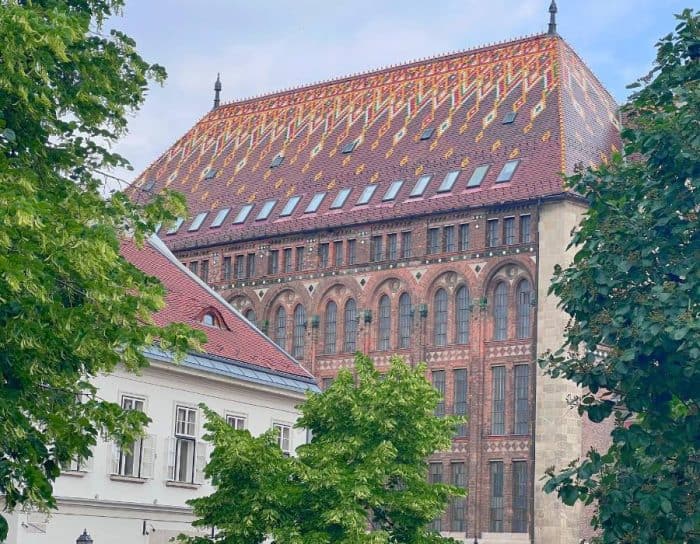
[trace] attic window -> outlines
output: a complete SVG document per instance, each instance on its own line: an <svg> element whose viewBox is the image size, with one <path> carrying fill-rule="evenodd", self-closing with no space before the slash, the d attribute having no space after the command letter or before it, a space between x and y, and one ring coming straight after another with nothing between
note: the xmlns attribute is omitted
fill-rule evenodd
<svg viewBox="0 0 700 544"><path fill-rule="evenodd" d="M488 164L477 166L475 169L467 184L467 188L479 187L486 175L490 167L491 166Z"/></svg>
<svg viewBox="0 0 700 544"><path fill-rule="evenodd" d="M345 188L340 190L331 204L330 209L337 209L342 207L347 199L351 191L351 188Z"/></svg>
<svg viewBox="0 0 700 544"><path fill-rule="evenodd" d="M253 204L245 204L240 210L234 219L233 224L240 224L244 222L247 218L249 214L253 207Z"/></svg>
<svg viewBox="0 0 700 544"><path fill-rule="evenodd" d="M317 211L320 205L324 199L326 194L325 192L320 192L315 194L307 206L304 213L312 213Z"/></svg>
<svg viewBox="0 0 700 544"><path fill-rule="evenodd" d="M208 212L200 212L195 218L188 229L188 231L198 231L208 214Z"/></svg>
<svg viewBox="0 0 700 544"><path fill-rule="evenodd" d="M389 188L386 192L382 199L384 201L390 201L395 199L404 182L400 180L392 182Z"/></svg>
<svg viewBox="0 0 700 544"><path fill-rule="evenodd" d="M270 168L274 168L279 167L282 163L284 159L284 157L282 154L278 154L272 161L270 165Z"/></svg>
<svg viewBox="0 0 700 544"><path fill-rule="evenodd" d="M441 184L437 190L437 192L444 192L451 191L458 177L461 172L460 170L454 170L456 171L451 171L447 173Z"/></svg>
<svg viewBox="0 0 700 544"><path fill-rule="evenodd" d="M519 163L519 159L511 160L506 162L498 176L496 183L506 182L510 181Z"/></svg>
<svg viewBox="0 0 700 544"><path fill-rule="evenodd" d="M296 207L301 197L299 196L294 196L289 199L280 213L280 217L285 217L291 215Z"/></svg>
<svg viewBox="0 0 700 544"><path fill-rule="evenodd" d="M502 121L502 124L512 124L517 116L517 112L507 112Z"/></svg>
<svg viewBox="0 0 700 544"><path fill-rule="evenodd" d="M425 129L424 129L422 133L421 132L420 140L422 141L431 139L435 131L435 127L429 127Z"/></svg>
<svg viewBox="0 0 700 544"><path fill-rule="evenodd" d="M218 327L217 320L215 315L211 313L205 313L202 318L201 322L206 326L214 327Z"/></svg>
<svg viewBox="0 0 700 544"><path fill-rule="evenodd" d="M357 140L351 142L344 145L341 150L341 153L346 154L352 153L356 147L358 142L357 143Z"/></svg>
<svg viewBox="0 0 700 544"><path fill-rule="evenodd" d="M213 228L220 227L227 216L230 210L230 208L224 208L220 210L219 211L214 220L210 226L210 228Z"/></svg>
<svg viewBox="0 0 700 544"><path fill-rule="evenodd" d="M176 221L166 233L168 235L177 233L179 229L182 225L184 221L184 218L179 217Z"/></svg>
<svg viewBox="0 0 700 544"><path fill-rule="evenodd" d="M415 197L420 196L424 193L426 189L428 184L432 177L432 175L424 175L419 178L416 182L413 188L410 193L409 197Z"/></svg>
<svg viewBox="0 0 700 544"><path fill-rule="evenodd" d="M273 209L276 204L277 200L267 200L263 205L261 209L256 218L256 221L264 220L268 218Z"/></svg>
<svg viewBox="0 0 700 544"><path fill-rule="evenodd" d="M151 191L154 187L156 182L154 181L156 180L150 179L145 185L143 189L145 191Z"/></svg>
<svg viewBox="0 0 700 544"><path fill-rule="evenodd" d="M368 185L363 191L360 196L356 204L357 205L363 205L368 203L372 197L376 189L377 185Z"/></svg>
<svg viewBox="0 0 700 544"><path fill-rule="evenodd" d="M203 178L205 180L210 180L214 178L217 174L217 169L211 168L207 168L204 173Z"/></svg>

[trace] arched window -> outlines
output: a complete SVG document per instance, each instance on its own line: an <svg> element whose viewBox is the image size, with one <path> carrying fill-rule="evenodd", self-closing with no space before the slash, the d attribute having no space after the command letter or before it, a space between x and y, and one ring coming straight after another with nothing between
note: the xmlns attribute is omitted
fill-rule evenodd
<svg viewBox="0 0 700 544"><path fill-rule="evenodd" d="M357 318L357 307L354 299L349 299L346 303L344 313L344 351L347 352L352 353L356 351L356 342L358 321Z"/></svg>
<svg viewBox="0 0 700 544"><path fill-rule="evenodd" d="M217 326L217 321L215 315L212 313L206 313L202 316L201 323L207 326L213 327Z"/></svg>
<svg viewBox="0 0 700 544"><path fill-rule="evenodd" d="M506 283L502 282L497 285L497 286L494 292L494 304L493 308L494 324L494 340L503 340L507 339L508 304L508 295Z"/></svg>
<svg viewBox="0 0 700 544"><path fill-rule="evenodd" d="M437 346L445 346L447 343L447 294L444 289L440 289L435 293L434 302L434 311L435 315L434 328L434 344Z"/></svg>
<svg viewBox="0 0 700 544"><path fill-rule="evenodd" d="M456 344L467 344L469 340L469 307L470 303L468 287L464 286L459 287L456 293Z"/></svg>
<svg viewBox="0 0 700 544"><path fill-rule="evenodd" d="M244 315L247 320L252 324L257 327L256 319L256 315L254 310L252 309L248 309L245 313Z"/></svg>
<svg viewBox="0 0 700 544"><path fill-rule="evenodd" d="M529 280L524 280L519 283L516 294L517 306L517 337L520 339L531 337L531 288Z"/></svg>
<svg viewBox="0 0 700 544"><path fill-rule="evenodd" d="M277 310L275 318L275 335L274 340L276 344L286 350L286 327L287 315L284 307L280 306Z"/></svg>
<svg viewBox="0 0 700 544"><path fill-rule="evenodd" d="M378 340L377 344L378 350L390 350L390 344L391 319L390 304L390 298L386 295L384 295L380 298L379 305L378 336Z"/></svg>
<svg viewBox="0 0 700 544"><path fill-rule="evenodd" d="M408 293L403 293L399 299L399 348L404 349L410 347L410 342L412 330L412 321L411 298Z"/></svg>
<svg viewBox="0 0 700 544"><path fill-rule="evenodd" d="M294 310L294 323L293 346L292 354L295 358L300 359L304 356L306 325L306 317L305 308L299 303Z"/></svg>
<svg viewBox="0 0 700 544"><path fill-rule="evenodd" d="M337 316L337 306L335 302L329 301L326 307L324 327L324 353L329 354L336 354L336 338Z"/></svg>

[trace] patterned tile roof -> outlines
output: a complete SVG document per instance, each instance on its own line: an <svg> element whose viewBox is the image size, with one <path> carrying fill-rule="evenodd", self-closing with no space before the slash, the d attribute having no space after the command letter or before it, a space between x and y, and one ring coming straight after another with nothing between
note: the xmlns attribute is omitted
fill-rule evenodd
<svg viewBox="0 0 700 544"><path fill-rule="evenodd" d="M186 269L157 237L153 236L139 249L131 240L123 240L120 253L130 262L147 274L157 277L167 289L166 306L153 316L156 323L161 326L174 322L184 323L205 333L208 339L204 347L205 354L234 363L243 363L266 371L315 383L313 377L307 372L289 355L272 342L196 276ZM220 321L220 327L207 326L202 323L203 314L210 312Z"/></svg>
<svg viewBox="0 0 700 544"><path fill-rule="evenodd" d="M134 198L144 199L167 186L187 195L191 216L176 232L160 233L166 243L176 248L270 236L556 195L564 192L560 172L571 172L576 164L604 161L617 144L617 105L572 49L558 36L540 35L227 104L208 113L137 179L131 189ZM491 165L479 187L466 187L476 167ZM502 183L496 180L507 161L518 161L511 179ZM454 170L460 172L451 190L438 191L445 176ZM410 196L419 177L432 175L422 195ZM369 185L378 185L368 204L357 205L361 192ZM396 180L405 180L394 199L384 199L387 189ZM333 205L343 188L351 191L341 206ZM214 220L218 213L227 208L231 209L220 224ZM295 196L299 202L290 210L283 210ZM315 196L320 200L316 209L309 205Z"/></svg>

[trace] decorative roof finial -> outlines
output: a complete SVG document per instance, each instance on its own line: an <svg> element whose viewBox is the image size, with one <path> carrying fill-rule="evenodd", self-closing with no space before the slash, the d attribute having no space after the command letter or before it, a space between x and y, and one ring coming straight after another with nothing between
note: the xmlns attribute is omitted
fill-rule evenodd
<svg viewBox="0 0 700 544"><path fill-rule="evenodd" d="M215 94L214 101L213 109L217 109L220 105L220 93L222 89L222 85L220 79L220 75L221 74L217 73L217 78L214 87Z"/></svg>
<svg viewBox="0 0 700 544"><path fill-rule="evenodd" d="M548 29L548 35L557 35L556 15L558 10L557 9L556 0L552 0L549 8L550 18Z"/></svg>

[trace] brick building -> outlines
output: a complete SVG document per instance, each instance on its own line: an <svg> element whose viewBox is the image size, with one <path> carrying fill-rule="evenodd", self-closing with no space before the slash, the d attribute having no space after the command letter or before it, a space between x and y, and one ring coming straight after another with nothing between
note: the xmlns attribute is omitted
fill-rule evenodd
<svg viewBox="0 0 700 544"><path fill-rule="evenodd" d="M263 96L219 105L217 84L215 107L146 170L133 185L134 198L144 200L166 187L186 194L191 216L159 234L178 257L326 385L341 368L351 367L356 349L370 353L381 370L395 352L412 362L427 361L430 379L444 394L443 413L469 414L469 422L455 437L452 449L430 460L429 477L469 487L467 501L456 501L434 525L451 536L477 536L483 541L579 542L583 511L564 507L537 489L545 467L578 457L587 447L590 435L565 401L575 388L542 376L535 364L536 354L559 346L566 319L546 292L554 265L566 263L566 245L586 203L564 187L560 173L607 159L618 143L617 107L613 99L551 24L551 32Z"/></svg>

